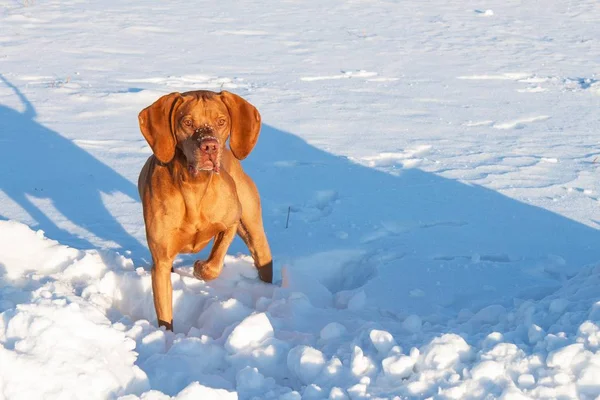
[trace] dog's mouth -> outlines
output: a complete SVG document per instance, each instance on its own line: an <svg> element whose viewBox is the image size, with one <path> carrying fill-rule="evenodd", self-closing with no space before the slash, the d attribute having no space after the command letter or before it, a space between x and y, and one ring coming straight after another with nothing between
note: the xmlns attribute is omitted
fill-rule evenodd
<svg viewBox="0 0 600 400"><path fill-rule="evenodd" d="M219 173L220 167L220 158L221 154L219 143L217 138L213 136L205 136L200 138L198 148L196 152L195 162L188 163L188 171L193 176L197 176L201 171Z"/></svg>

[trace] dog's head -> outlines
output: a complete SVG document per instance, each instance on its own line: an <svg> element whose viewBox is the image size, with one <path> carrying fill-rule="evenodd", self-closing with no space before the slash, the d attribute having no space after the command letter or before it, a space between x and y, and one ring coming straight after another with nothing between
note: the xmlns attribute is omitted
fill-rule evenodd
<svg viewBox="0 0 600 400"><path fill-rule="evenodd" d="M241 97L229 92L194 91L183 93L173 93L163 96L151 105L140 112L138 119L141 131L158 160L168 164L173 158L178 147L185 156L189 172L196 177L201 171L219 172L222 152L227 138L230 137L230 148L235 157L241 160L247 157L254 147L259 136L261 119L257 109Z"/></svg>

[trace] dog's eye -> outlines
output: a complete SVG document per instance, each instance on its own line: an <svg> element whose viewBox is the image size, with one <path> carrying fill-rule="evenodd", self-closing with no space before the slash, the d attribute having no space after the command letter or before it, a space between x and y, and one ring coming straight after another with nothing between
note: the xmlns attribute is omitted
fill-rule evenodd
<svg viewBox="0 0 600 400"><path fill-rule="evenodd" d="M192 126L192 121L190 119L186 119L184 120L183 121L183 125L188 127Z"/></svg>
<svg viewBox="0 0 600 400"><path fill-rule="evenodd" d="M227 122L225 118L221 118L217 120L217 125L220 126L224 126L226 123Z"/></svg>

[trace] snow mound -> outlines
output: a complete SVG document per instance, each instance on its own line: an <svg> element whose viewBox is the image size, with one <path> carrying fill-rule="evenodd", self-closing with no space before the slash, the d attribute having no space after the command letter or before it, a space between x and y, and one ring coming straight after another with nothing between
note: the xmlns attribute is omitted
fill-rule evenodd
<svg viewBox="0 0 600 400"><path fill-rule="evenodd" d="M52 398L58 393L89 398L121 397L128 399L206 398L211 399L305 399L420 398L438 395L451 399L581 397L596 398L600 393L598 379L600 360L600 296L596 290L600 283L600 267L590 266L568 280L558 290L537 301L523 301L511 311L502 306L488 306L475 313L460 313L450 326L438 326L434 318L412 314L402 317L369 306L363 290L340 291L331 303L314 300L320 297L300 291L311 280L300 274L296 285L293 273L287 274L288 286L281 288L260 282L248 257L228 257L223 277L208 283L188 277L185 266L172 275L177 332L169 332L156 328L149 271L134 267L130 259L111 251L79 251L57 243L19 223L0 221L0 238L24 241L13 246L4 244L0 265L5 266L0 275L1 312L0 317L0 389L7 398ZM361 297L361 307L339 307L357 295Z"/></svg>
<svg viewBox="0 0 600 400"><path fill-rule="evenodd" d="M60 393L71 393L81 398L100 399L127 393L141 393L150 387L146 374L136 365L135 341L127 337L125 333L111 326L110 321L93 306L67 293L60 293L64 289L58 286L37 290L31 303L19 305L15 308L4 312L0 321L0 373L0 390L8 398L52 398Z"/></svg>
<svg viewBox="0 0 600 400"><path fill-rule="evenodd" d="M259 313L250 316L245 319L235 327L225 344L225 348L231 353L235 353L239 351L251 349L259 345L266 339L273 336L273 328L266 313Z"/></svg>

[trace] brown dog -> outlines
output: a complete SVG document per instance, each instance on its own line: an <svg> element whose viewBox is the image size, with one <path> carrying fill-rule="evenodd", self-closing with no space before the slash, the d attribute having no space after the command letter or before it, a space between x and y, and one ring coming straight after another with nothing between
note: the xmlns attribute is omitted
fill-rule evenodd
<svg viewBox="0 0 600 400"><path fill-rule="evenodd" d="M172 289L170 276L174 259L180 253L195 253L200 251L214 238L214 243L208 259L194 263L194 274L198 279L210 280L218 277L222 269L225 255L236 233L243 239L250 251L261 280L270 283L272 279L272 257L263 227L259 194L254 183L244 172L239 161L245 158L255 146L259 135L261 118L255 107L237 95L227 92L194 91L185 93L173 93L164 96L139 113L140 130L154 152L147 161L140 173L138 187L142 201L148 246L153 257L152 280L154 302L159 325L172 330ZM225 142L229 136L231 150L225 148Z"/></svg>

